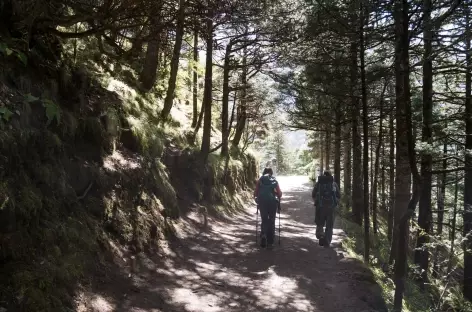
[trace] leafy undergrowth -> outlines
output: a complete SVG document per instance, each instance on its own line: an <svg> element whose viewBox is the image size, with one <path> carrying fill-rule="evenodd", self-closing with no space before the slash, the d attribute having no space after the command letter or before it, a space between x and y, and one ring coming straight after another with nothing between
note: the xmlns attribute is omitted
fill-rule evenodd
<svg viewBox="0 0 472 312"><path fill-rule="evenodd" d="M78 290L89 287L95 279L107 279L103 272L124 254L155 253L166 238L174 234L176 223L197 204L206 212L218 215L235 213L244 205L244 192L254 182L257 165L253 156L234 153L234 157L226 160L215 154L210 155L209 164L202 168L199 164L198 142L189 141L189 115L186 107L177 105L172 120L165 126L156 126L161 100L157 91L143 95L118 79L104 79L100 82L78 68L70 67L52 76L37 74L25 67L2 63L0 67L0 125L3 129L0 133L0 307L13 311L73 311Z"/></svg>
<svg viewBox="0 0 472 312"><path fill-rule="evenodd" d="M433 279L427 290L421 290L418 284L415 280L415 274L414 264L409 260L410 273L406 281L406 287L404 296L403 311L416 312L445 311L463 312L470 311L472 307L463 299L460 289L456 287L452 287L448 289L436 287L441 283L436 283ZM379 231L375 236L371 233L370 239L371 245L371 254L369 267L382 289L382 293L390 311L393 309L393 300L395 288L393 277L393 267L388 265L390 253L390 244L387 238L387 225L384 218L379 218ZM342 244L348 250L349 255L363 261L364 247L364 237L363 228L352 221L348 213L343 210L340 214L341 226L345 231L348 236Z"/></svg>

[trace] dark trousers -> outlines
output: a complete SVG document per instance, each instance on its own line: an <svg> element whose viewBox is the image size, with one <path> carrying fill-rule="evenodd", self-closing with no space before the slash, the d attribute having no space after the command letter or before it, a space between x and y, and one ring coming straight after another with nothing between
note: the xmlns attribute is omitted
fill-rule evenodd
<svg viewBox="0 0 472 312"><path fill-rule="evenodd" d="M317 206L315 213L316 232L316 236L318 239L323 236L328 244L330 244L332 239L334 223L335 213L335 208L333 207L325 206L321 207Z"/></svg>
<svg viewBox="0 0 472 312"><path fill-rule="evenodd" d="M275 223L277 207L277 201L270 201L268 202L263 202L259 203L259 207L261 218L261 237L265 235L268 244L273 244L274 240L275 232Z"/></svg>

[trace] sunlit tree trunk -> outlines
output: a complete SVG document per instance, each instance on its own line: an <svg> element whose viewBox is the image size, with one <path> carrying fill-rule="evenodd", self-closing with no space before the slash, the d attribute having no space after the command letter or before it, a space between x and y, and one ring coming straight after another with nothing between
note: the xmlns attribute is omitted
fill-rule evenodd
<svg viewBox="0 0 472 312"><path fill-rule="evenodd" d="M463 214L464 229L463 234L466 239L464 243L464 282L463 291L464 297L471 301L472 301L472 220L472 170L469 170L472 168L472 74L471 70L472 66L472 60L471 41L472 37L470 21L470 1L465 1L464 6L465 14L466 30L465 34L466 62L465 101L465 112L464 116L466 129L466 134L465 147L466 151L465 156L465 165L468 170L465 170L464 189L464 216Z"/></svg>
<svg viewBox="0 0 472 312"><path fill-rule="evenodd" d="M247 92L247 76L248 72L247 65L247 50L246 47L243 51L242 69L241 82L242 87L241 92L240 102L237 111L237 119L235 135L233 139L232 144L234 147L238 147L242 137L242 135L246 126L247 116L247 106L246 108L247 98L246 94Z"/></svg>
<svg viewBox="0 0 472 312"><path fill-rule="evenodd" d="M170 113L172 108L175 95L176 84L181 50L184 32L185 16L185 8L186 4L185 0L179 0L179 9L177 15L177 20L176 35L170 69L170 75L163 109L161 112L161 120L165 121L168 117Z"/></svg>
<svg viewBox="0 0 472 312"><path fill-rule="evenodd" d="M406 213L410 199L411 169L409 160L408 137L410 133L408 129L411 125L409 124L407 115L409 111L410 100L409 79L409 5L407 0L395 0L394 5L395 33L395 66L396 88L396 151L395 208L395 227L398 229L394 232L395 256L394 279L395 286L394 303L394 311L398 312L402 311L403 296L405 288L405 281L407 266L408 236L409 230L409 221L399 222Z"/></svg>
<svg viewBox="0 0 472 312"><path fill-rule="evenodd" d="M197 126L198 116L198 67L199 57L198 52L199 54L198 45L198 32L196 29L194 32L193 53L193 63L194 61L193 68L193 105L192 124L192 128L195 128Z"/></svg>
<svg viewBox="0 0 472 312"><path fill-rule="evenodd" d="M208 11L206 27L206 32L207 36L206 41L206 60L205 81L203 102L204 110L203 133L201 149L202 159L204 164L206 164L210 150L211 130L212 116L211 118L212 106L212 90L213 86L212 82L213 52L213 13L211 8Z"/></svg>
<svg viewBox="0 0 472 312"><path fill-rule="evenodd" d="M424 288L424 284L427 280L429 264L429 251L426 244L428 245L431 226L432 216L431 195L432 197L432 154L428 151L423 151L421 159L421 175L423 179L422 190L419 202L419 209L418 224L420 228L417 234L417 248L415 252L415 263L421 268L420 281L420 285ZM432 146L432 123L433 97L432 90L433 86L432 67L432 35L431 16L432 4L431 0L423 0L423 14L424 28L423 39L424 43L423 66L423 113L422 142Z"/></svg>
<svg viewBox="0 0 472 312"><path fill-rule="evenodd" d="M388 241L392 242L393 234L394 215L395 205L395 143L395 127L394 122L395 116L395 112L394 110L390 113L389 126L389 205L388 209L387 232ZM393 257L394 253L392 253L389 262L390 264L393 263Z"/></svg>

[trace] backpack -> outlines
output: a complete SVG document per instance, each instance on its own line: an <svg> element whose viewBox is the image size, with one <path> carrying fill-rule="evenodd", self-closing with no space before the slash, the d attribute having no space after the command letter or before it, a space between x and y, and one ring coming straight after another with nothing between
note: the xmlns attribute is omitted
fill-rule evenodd
<svg viewBox="0 0 472 312"><path fill-rule="evenodd" d="M320 205L320 207L328 207L332 208L336 206L335 193L334 182L334 178L331 176L319 176L318 179L318 191L317 198Z"/></svg>
<svg viewBox="0 0 472 312"><path fill-rule="evenodd" d="M278 183L274 177L267 175L263 175L259 180L259 189L258 196L257 198L258 202L264 202L275 201L277 200L275 194L275 188L277 187Z"/></svg>

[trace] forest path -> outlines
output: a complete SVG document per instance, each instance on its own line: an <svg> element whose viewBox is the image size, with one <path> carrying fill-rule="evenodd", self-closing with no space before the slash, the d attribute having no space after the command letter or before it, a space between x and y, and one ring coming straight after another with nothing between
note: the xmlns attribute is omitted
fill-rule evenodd
<svg viewBox="0 0 472 312"><path fill-rule="evenodd" d="M307 177L277 177L283 192L281 220L281 245L276 244L272 250L262 249L255 244L255 206L247 207L247 211L229 222L212 220L205 230L189 234L170 249L174 251L158 263L141 263L141 266L147 266L149 274L141 274L135 278L132 289L117 289L112 303L96 302L90 311L178 312L260 312L264 311L311 312L353 312L386 311L385 304L380 294L380 288L375 282L371 273L360 261L347 257L340 244L344 234L341 229L335 229L331 248L320 247L315 237L314 212L311 196L311 184Z"/></svg>

